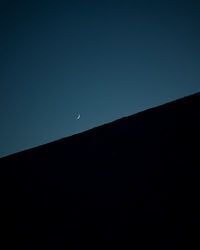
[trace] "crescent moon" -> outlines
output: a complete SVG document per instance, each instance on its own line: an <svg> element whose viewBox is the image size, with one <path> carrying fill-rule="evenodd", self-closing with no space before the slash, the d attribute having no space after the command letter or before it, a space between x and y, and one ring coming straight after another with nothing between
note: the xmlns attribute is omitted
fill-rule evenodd
<svg viewBox="0 0 200 250"><path fill-rule="evenodd" d="M80 114L79 113L76 119L77 120L81 119L80 118Z"/></svg>

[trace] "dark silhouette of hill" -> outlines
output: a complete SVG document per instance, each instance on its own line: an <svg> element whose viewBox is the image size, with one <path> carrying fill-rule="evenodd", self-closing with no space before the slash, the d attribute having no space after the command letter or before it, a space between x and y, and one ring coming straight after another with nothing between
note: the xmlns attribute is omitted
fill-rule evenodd
<svg viewBox="0 0 200 250"><path fill-rule="evenodd" d="M200 208L199 204L200 190L200 156L199 152L200 118L199 114L200 102L200 93L192 95L136 114L64 139L15 154L0 159L1 171L1 193L3 225L3 232L2 237L6 242L8 249L81 249L85 248L98 249L146 249L180 249L184 246L194 250L193 245L199 246Z"/></svg>

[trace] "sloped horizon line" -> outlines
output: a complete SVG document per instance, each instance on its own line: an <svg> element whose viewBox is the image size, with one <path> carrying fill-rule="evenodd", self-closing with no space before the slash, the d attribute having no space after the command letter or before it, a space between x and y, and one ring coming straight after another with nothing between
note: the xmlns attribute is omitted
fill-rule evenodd
<svg viewBox="0 0 200 250"><path fill-rule="evenodd" d="M187 95L177 99L161 104L157 106L154 106L150 108L143 110L127 116L124 116L120 118L113 121L102 124L86 130L75 134L57 139L53 141L52 141L29 148L6 155L2 157L0 157L0 159L2 159L13 156L20 153L20 154L24 152L40 148L41 147L45 146L58 142L77 136L81 135L82 134L87 133L91 131L107 125L115 123L121 120L128 119L128 118L138 116L139 114L147 112L164 106L178 102L179 102L185 99L190 98L194 96L198 96L200 93L200 92L195 92L195 93Z"/></svg>

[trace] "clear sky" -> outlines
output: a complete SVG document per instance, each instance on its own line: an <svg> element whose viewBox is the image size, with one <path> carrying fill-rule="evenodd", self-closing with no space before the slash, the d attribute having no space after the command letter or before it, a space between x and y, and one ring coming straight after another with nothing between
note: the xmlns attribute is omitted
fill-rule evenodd
<svg viewBox="0 0 200 250"><path fill-rule="evenodd" d="M200 2L191 0L186 1L182 0L120 0L70 0L33 0L5 0L0 2L0 127L0 157L78 133L89 129L138 112L200 91ZM80 119L76 119L79 112L81 115Z"/></svg>

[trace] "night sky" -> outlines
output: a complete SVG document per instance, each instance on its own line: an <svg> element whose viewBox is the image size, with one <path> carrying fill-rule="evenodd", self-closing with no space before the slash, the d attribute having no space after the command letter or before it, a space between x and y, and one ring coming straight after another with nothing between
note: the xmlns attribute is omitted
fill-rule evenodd
<svg viewBox="0 0 200 250"><path fill-rule="evenodd" d="M49 142L81 132L89 129L138 112L200 91L200 1L168 0L145 0L90 0L71 1L47 0L22 1L0 0L0 145L0 157ZM80 120L76 119L80 112Z"/></svg>

